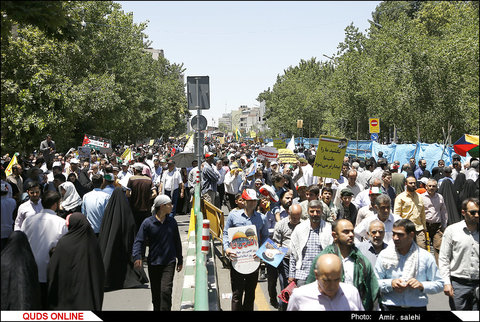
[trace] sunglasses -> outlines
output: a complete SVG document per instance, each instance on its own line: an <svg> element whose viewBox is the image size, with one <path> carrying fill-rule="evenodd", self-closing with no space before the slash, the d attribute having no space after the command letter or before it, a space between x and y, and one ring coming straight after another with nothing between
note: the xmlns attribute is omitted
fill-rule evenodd
<svg viewBox="0 0 480 322"><path fill-rule="evenodd" d="M471 211L467 211L469 212L471 216L473 216L479 213L479 210L469 210Z"/></svg>

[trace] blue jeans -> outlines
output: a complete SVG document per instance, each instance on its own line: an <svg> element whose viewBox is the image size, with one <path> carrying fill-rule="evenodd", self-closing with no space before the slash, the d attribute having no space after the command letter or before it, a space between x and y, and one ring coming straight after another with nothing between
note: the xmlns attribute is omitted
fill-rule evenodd
<svg viewBox="0 0 480 322"><path fill-rule="evenodd" d="M169 196L171 198L173 207L172 206L172 211L169 215L170 217L174 217L176 213L176 210L179 197L179 188L176 189L172 191L165 190L165 195Z"/></svg>

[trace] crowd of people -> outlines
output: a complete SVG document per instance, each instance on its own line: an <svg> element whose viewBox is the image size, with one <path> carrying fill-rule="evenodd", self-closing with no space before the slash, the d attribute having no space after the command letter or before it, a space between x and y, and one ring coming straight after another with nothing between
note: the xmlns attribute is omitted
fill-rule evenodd
<svg viewBox="0 0 480 322"><path fill-rule="evenodd" d="M189 213L197 177L201 173L201 197L229 214L225 219L223 249L231 262L237 257L228 240L228 228L255 224L260 243L268 238L289 250L278 267L263 263L251 274L240 274L231 266L232 310L253 310L258 279L267 279L271 306L283 310L426 310L428 295L445 291L452 310L478 310L478 221L479 161L475 157L463 164L455 154L449 167L440 159L430 172L425 161L412 159L402 166L398 160L390 163L381 155L367 159L345 157L339 178L324 178L313 176L316 147L296 147L297 161L288 164L276 159L259 158L258 151L262 143L207 140L201 165L194 159L189 166L178 168L172 156L183 151L185 140L170 140L149 145L132 145L133 157L127 161L120 157L126 147L116 147L111 153L101 154L92 149L91 155L78 157L74 152L58 153L51 136L47 136L39 151L28 156L19 155L8 176L4 173L12 158L7 155L2 157L1 186L2 210L2 310L101 310L105 291L135 287L150 282L154 310L171 310L173 275L182 269L183 263L181 242L175 215ZM277 296L291 285L295 286L287 304Z"/></svg>

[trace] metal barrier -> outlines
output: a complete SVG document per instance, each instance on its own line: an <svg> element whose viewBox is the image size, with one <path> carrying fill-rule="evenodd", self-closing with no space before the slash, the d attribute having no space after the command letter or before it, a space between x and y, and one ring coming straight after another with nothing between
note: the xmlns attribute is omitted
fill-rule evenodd
<svg viewBox="0 0 480 322"><path fill-rule="evenodd" d="M213 245L213 239L221 240L223 234L224 220L223 212L207 201L203 200L200 193L200 185L196 185L195 190L189 225L188 236L189 246L186 261L182 297L181 310L192 310L201 311L214 310L218 309L218 292L215 292L216 286L216 270L212 257L214 256ZM202 240L203 220L207 218L210 222L210 227L209 231L213 238L210 244L211 246L208 255L202 252ZM217 299L213 296L217 293Z"/></svg>
<svg viewBox="0 0 480 322"><path fill-rule="evenodd" d="M202 200L201 205L201 211L205 218L210 221L210 231L212 238L219 241L221 246L222 252L222 257L225 257L223 246L223 239L224 219L224 215L223 211L218 208L211 203L205 200Z"/></svg>
<svg viewBox="0 0 480 322"><path fill-rule="evenodd" d="M202 244L203 215L201 211L201 205L200 184L197 184L195 188L194 208L195 220L196 253L195 290L194 310L199 311L209 311L208 298L208 286L207 279L206 256L201 250Z"/></svg>

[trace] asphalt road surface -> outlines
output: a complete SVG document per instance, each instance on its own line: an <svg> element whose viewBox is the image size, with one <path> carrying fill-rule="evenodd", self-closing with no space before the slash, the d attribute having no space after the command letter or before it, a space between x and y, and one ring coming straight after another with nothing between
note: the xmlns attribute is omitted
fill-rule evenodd
<svg viewBox="0 0 480 322"><path fill-rule="evenodd" d="M103 311L152 311L151 294L148 283L141 288L131 289L124 289L105 293L103 307ZM220 243L216 242L215 245L216 253L215 260L218 280L217 284L217 288L220 310L227 311L231 311L231 293L229 269L224 266L220 258L221 250ZM255 311L277 311L274 307L269 304L269 299L266 280L260 280L257 285L255 303ZM172 311L179 311L181 303L185 268L180 272L175 274L174 281L172 304ZM434 295L429 295L429 303L427 309L430 311L449 311L448 299L442 292ZM184 261L184 268L185 264L186 253L188 246L187 235L190 215L178 215L174 218L177 220L182 241ZM224 208L225 213L228 213L226 208ZM146 267L144 265L146 273L148 274ZM279 286L276 290L280 291Z"/></svg>

